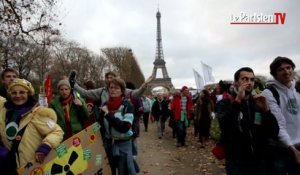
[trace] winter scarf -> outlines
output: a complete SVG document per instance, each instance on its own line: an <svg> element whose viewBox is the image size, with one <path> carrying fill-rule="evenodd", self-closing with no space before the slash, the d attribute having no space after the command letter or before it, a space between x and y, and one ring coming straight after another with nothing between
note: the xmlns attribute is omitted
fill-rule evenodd
<svg viewBox="0 0 300 175"><path fill-rule="evenodd" d="M61 101L61 105L64 112L64 117L66 125L65 137L68 138L72 136L70 121L70 117L69 113L70 105L72 100L72 96L71 95L66 99L62 99Z"/></svg>
<svg viewBox="0 0 300 175"><path fill-rule="evenodd" d="M109 111L114 111L118 110L119 106L122 104L123 98L121 95L120 97L119 97L115 99L114 99L110 97L109 98L108 103L107 101L107 106Z"/></svg>
<svg viewBox="0 0 300 175"><path fill-rule="evenodd" d="M5 103L5 107L7 108L6 119L6 133L8 137L9 140L14 140L18 131L20 121L24 114L31 110L35 105L34 103L28 102L22 105L16 105L10 101L9 101Z"/></svg>

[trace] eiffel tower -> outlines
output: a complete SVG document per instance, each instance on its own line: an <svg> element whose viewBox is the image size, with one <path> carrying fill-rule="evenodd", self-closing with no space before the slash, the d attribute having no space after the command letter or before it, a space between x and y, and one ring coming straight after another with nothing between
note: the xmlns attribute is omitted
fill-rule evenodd
<svg viewBox="0 0 300 175"><path fill-rule="evenodd" d="M166 63L164 60L164 58L162 46L161 27L160 18L162 17L158 9L158 12L156 13L157 23L157 42L155 60L154 63L153 61L154 67L152 72L152 76L154 77L154 80L149 84L149 88L151 89L161 86L169 90L169 91L174 88L173 83L172 85L171 79L168 75L167 70L165 65ZM159 69L161 69L163 78L158 78L156 77L158 68Z"/></svg>

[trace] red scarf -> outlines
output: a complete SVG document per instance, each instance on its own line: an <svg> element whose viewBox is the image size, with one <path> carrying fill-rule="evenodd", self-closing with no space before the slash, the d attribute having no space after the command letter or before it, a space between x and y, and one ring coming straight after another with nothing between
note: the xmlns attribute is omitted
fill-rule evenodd
<svg viewBox="0 0 300 175"><path fill-rule="evenodd" d="M70 105L72 98L71 94L70 96L65 99L61 99L61 105L63 106ZM61 96L61 98L62 98L62 97Z"/></svg>
<svg viewBox="0 0 300 175"><path fill-rule="evenodd" d="M70 95L67 99L63 99L63 101L61 101L61 105L64 112L64 117L66 126L65 135L65 139L70 137L72 136L72 132L70 122L70 116L69 112L70 106L72 100L72 96Z"/></svg>
<svg viewBox="0 0 300 175"><path fill-rule="evenodd" d="M108 103L107 101L107 106L109 111L114 111L118 110L119 106L122 104L123 98L121 95L120 97L119 97L115 99L114 99L110 97L109 98Z"/></svg>

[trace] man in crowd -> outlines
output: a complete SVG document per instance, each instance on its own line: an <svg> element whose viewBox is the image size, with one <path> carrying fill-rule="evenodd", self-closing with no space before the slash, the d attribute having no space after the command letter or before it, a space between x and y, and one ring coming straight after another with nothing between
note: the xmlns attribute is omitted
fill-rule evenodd
<svg viewBox="0 0 300 175"><path fill-rule="evenodd" d="M17 71L15 69L11 68L7 68L3 70L1 74L1 78L2 86L0 89L0 94L2 97L7 98L7 89L11 82L13 82L13 80L19 77L19 75Z"/></svg>
<svg viewBox="0 0 300 175"><path fill-rule="evenodd" d="M265 97L261 95L252 96L255 80L255 76L253 70L248 67L243 67L234 73L234 82L237 93L233 101L227 98L221 100L219 107L221 136L220 143L224 148L225 152L225 167L228 175L254 175L252 174L261 175L265 175L266 172L265 167L265 152L266 150L268 137L276 137L279 129L275 118L269 110Z"/></svg>
<svg viewBox="0 0 300 175"><path fill-rule="evenodd" d="M145 132L149 131L148 130L148 127L149 117L152 105L151 102L151 100L144 94L141 98L143 106L143 120Z"/></svg>
<svg viewBox="0 0 300 175"><path fill-rule="evenodd" d="M186 136L186 128L188 127L188 123L191 115L193 106L192 102L192 98L186 85L181 88L181 94L179 95L174 96L172 101L170 104L170 108L173 112L175 122L177 133L177 147L182 146L186 146L185 140Z"/></svg>
<svg viewBox="0 0 300 175"><path fill-rule="evenodd" d="M290 59L285 57L276 57L270 65L270 72L274 79L267 82L268 88L264 90L262 94L266 97L269 107L271 111L276 118L278 122L280 130L279 131L278 140L273 140L270 142L270 146L268 150L270 151L270 158L268 162L268 174L277 175L283 175L287 174L298 175L300 174L300 112L299 108L300 104L300 94L296 91L294 77L294 72L295 66L294 62Z"/></svg>
<svg viewBox="0 0 300 175"><path fill-rule="evenodd" d="M158 138L161 139L163 135L165 128L165 122L169 115L168 103L164 98L162 93L158 93L156 101L153 103L151 111L153 116L154 116L155 120L157 123L157 128Z"/></svg>

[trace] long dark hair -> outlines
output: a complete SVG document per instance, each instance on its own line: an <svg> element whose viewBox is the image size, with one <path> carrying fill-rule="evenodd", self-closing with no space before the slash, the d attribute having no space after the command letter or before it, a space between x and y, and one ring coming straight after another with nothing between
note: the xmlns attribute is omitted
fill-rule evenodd
<svg viewBox="0 0 300 175"><path fill-rule="evenodd" d="M210 101L210 94L208 90L204 89L203 91L202 89L202 93L205 95L202 97L201 96L202 102L203 103L209 103Z"/></svg>
<svg viewBox="0 0 300 175"><path fill-rule="evenodd" d="M202 114L207 115L208 113L209 105L211 104L210 95L209 91L205 89L201 91L203 92L202 93L205 95L201 97L202 105L201 103L201 108Z"/></svg>

